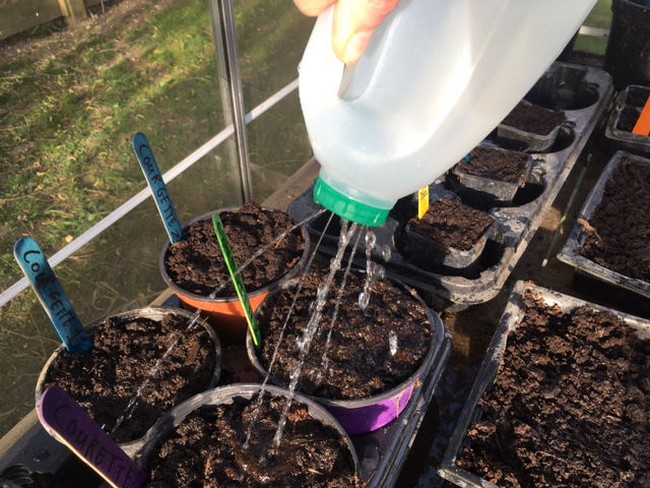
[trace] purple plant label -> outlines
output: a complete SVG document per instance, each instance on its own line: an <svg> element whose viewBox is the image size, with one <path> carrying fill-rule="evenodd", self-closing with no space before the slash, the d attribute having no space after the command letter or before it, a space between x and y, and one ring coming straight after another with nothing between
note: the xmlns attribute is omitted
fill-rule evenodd
<svg viewBox="0 0 650 488"><path fill-rule="evenodd" d="M168 191L148 140L143 133L138 132L133 137L132 142L132 146L155 200L156 206L159 212L167 233L172 244L182 239L183 235L183 229Z"/></svg>
<svg viewBox="0 0 650 488"><path fill-rule="evenodd" d="M62 287L49 264L42 250L34 239L27 237L20 239L15 243L13 253L23 272L30 282L37 296L68 352L76 355L80 355L92 350L93 346L92 340L84 328Z"/></svg>
<svg viewBox="0 0 650 488"><path fill-rule="evenodd" d="M44 427L65 444L81 459L102 476L112 486L119 488L139 488L144 487L148 477L137 465L99 426L68 394L59 387L53 385L41 395L37 408L39 418Z"/></svg>

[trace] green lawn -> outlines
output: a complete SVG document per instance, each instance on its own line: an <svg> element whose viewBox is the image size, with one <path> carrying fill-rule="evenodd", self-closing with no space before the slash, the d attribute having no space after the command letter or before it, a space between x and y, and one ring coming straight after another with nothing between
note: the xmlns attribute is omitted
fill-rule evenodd
<svg viewBox="0 0 650 488"><path fill-rule="evenodd" d="M585 22L586 26L609 29L612 15L611 8L612 0L599 0ZM581 35L576 40L575 50L605 55L607 43L607 37L603 38Z"/></svg>

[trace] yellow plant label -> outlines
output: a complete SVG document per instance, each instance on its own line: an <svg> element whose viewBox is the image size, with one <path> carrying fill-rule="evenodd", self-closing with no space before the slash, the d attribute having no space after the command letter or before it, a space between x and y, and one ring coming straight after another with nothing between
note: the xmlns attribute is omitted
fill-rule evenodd
<svg viewBox="0 0 650 488"><path fill-rule="evenodd" d="M426 186L418 191L418 219L422 219L429 209L429 188L430 187Z"/></svg>

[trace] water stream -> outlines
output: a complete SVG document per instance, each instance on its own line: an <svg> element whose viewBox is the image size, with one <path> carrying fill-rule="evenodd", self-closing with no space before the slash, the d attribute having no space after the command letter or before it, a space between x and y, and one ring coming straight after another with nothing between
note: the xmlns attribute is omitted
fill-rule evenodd
<svg viewBox="0 0 650 488"><path fill-rule="evenodd" d="M332 331L338 317L338 314L343 293L345 289L347 278L351 269L360 240L362 232L359 232L355 240L338 292L335 301L335 306L330 323L325 344L323 350L323 355L321 361L321 366L317 380L319 384L328 368L328 358L327 354L331 341Z"/></svg>
<svg viewBox="0 0 650 488"><path fill-rule="evenodd" d="M384 277L385 273L385 269L380 265L372 260L372 255L377 245L376 235L368 228L365 238L366 274L366 276L363 291L359 294L358 303L361 309L365 310L369 304L372 287L376 282ZM386 255L387 248L383 250L383 254Z"/></svg>
<svg viewBox="0 0 650 488"><path fill-rule="evenodd" d="M301 376L304 361L309 351L312 339L317 331L321 320L323 310L336 274L340 270L343 257L349 243L353 235L357 232L358 224L343 221L340 240L336 255L330 262L330 271L325 282L318 287L314 310L305 328L303 335L299 342L300 355L297 368L290 374L289 395L289 399L286 403L275 435L271 445L271 456L279 446L282 436L291 402Z"/></svg>
<svg viewBox="0 0 650 488"><path fill-rule="evenodd" d="M257 399L254 409L254 415L248 429L246 439L243 448L248 449L254 426L257 422L258 418L258 414L263 398L263 394L270 378L271 373L275 364L279 347L283 340L285 331L290 318L292 315L303 285L303 279L309 271L317 254L317 251L333 219L334 214L331 214L313 250L305 267L297 281L286 286L296 286L296 290L290 307L279 334L266 374L262 383L261 393Z"/></svg>

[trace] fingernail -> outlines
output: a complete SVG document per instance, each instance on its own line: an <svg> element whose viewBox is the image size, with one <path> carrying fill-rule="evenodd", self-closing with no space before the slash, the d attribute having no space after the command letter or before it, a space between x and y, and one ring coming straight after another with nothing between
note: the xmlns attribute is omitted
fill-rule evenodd
<svg viewBox="0 0 650 488"><path fill-rule="evenodd" d="M372 32L370 31L360 31L351 36L344 48L343 61L347 64L353 64L357 62L365 51L371 40Z"/></svg>

